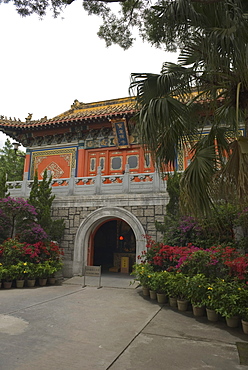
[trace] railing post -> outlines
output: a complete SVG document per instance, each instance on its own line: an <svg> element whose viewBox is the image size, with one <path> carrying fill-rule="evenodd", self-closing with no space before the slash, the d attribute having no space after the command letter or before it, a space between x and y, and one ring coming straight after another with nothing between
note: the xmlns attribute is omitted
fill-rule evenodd
<svg viewBox="0 0 248 370"><path fill-rule="evenodd" d="M24 173L23 180L21 186L21 196L28 196L27 192L28 186L27 188L28 182L28 178L27 180L28 174L26 173Z"/></svg>
<svg viewBox="0 0 248 370"><path fill-rule="evenodd" d="M162 189L160 189L161 182L161 178L159 173L156 169L153 176L153 190L154 192L158 192Z"/></svg>
<svg viewBox="0 0 248 370"><path fill-rule="evenodd" d="M101 166L98 166L97 169L97 174L95 178L95 194L101 194L101 180L102 182L101 173L102 171Z"/></svg>
<svg viewBox="0 0 248 370"><path fill-rule="evenodd" d="M130 174L129 168L129 164L126 164L125 166L125 170L123 178L122 188L122 192L125 193L129 193L130 189L130 179L129 172Z"/></svg>
<svg viewBox="0 0 248 370"><path fill-rule="evenodd" d="M75 179L75 168L73 168L71 172L71 176L68 182L68 196L74 195Z"/></svg>

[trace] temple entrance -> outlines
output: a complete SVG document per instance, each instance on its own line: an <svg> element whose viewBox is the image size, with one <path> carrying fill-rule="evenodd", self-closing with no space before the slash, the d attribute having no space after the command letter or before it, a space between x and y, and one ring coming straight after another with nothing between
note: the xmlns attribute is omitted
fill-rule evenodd
<svg viewBox="0 0 248 370"><path fill-rule="evenodd" d="M95 231L92 235L91 252L91 259L90 264L102 266L102 271L121 272L121 257L128 257L129 265L129 271L131 271L132 266L135 262L136 256L136 242L134 233L130 226L124 221L120 219L112 219L100 225Z"/></svg>

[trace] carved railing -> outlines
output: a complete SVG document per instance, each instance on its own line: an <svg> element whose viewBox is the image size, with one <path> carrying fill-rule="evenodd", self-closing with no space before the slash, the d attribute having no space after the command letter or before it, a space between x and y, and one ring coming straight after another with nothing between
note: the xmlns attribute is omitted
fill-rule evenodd
<svg viewBox="0 0 248 370"><path fill-rule="evenodd" d="M127 166L124 174L110 175L106 176L101 174L101 169L99 166L97 176L63 178L57 179L52 179L51 185L53 193L58 196L90 195L99 194L106 195L110 194L133 193L147 193L166 192L166 183L157 172L138 174L130 173ZM32 186L33 180L25 180L21 181L6 182L11 196L18 197L28 197Z"/></svg>

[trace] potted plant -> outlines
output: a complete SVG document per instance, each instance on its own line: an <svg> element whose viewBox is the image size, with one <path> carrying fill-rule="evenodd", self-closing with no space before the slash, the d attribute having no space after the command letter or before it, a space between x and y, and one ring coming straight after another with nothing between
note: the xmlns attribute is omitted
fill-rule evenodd
<svg viewBox="0 0 248 370"><path fill-rule="evenodd" d="M39 285L43 286L46 285L48 277L55 272L55 268L54 266L53 268L49 262L50 261L47 261L37 264L37 276L39 280Z"/></svg>
<svg viewBox="0 0 248 370"><path fill-rule="evenodd" d="M154 272L154 274L152 276L152 287L155 292L156 292L157 298L158 303L165 303L167 300L167 290L168 278L170 274L169 272L165 271L162 271L158 272Z"/></svg>
<svg viewBox="0 0 248 370"><path fill-rule="evenodd" d="M189 277L184 274L180 272L179 272L175 274L176 291L177 301L178 310L182 311L186 311L188 307L189 299Z"/></svg>
<svg viewBox="0 0 248 370"><path fill-rule="evenodd" d="M2 285L2 278L3 266L1 262L0 265L0 289Z"/></svg>
<svg viewBox="0 0 248 370"><path fill-rule="evenodd" d="M220 306L220 297L223 291L223 286L224 280L222 279L217 279L213 282L208 284L208 286L206 292L205 299L202 301L205 303L207 315L208 320L214 322L218 321L218 314L217 310Z"/></svg>
<svg viewBox="0 0 248 370"><path fill-rule="evenodd" d="M8 288L7 289L11 288L13 280L17 277L16 276L17 272L16 267L15 265L4 265L2 269L2 277L4 281L3 284L4 284L4 288Z"/></svg>
<svg viewBox="0 0 248 370"><path fill-rule="evenodd" d="M27 262L24 262L20 261L15 265L16 267L16 287L19 288L23 288L25 279L26 271Z"/></svg>
<svg viewBox="0 0 248 370"><path fill-rule="evenodd" d="M246 306L247 307L242 306L239 311L239 313L241 318L242 328L244 333L247 334L248 334L248 307Z"/></svg>
<svg viewBox="0 0 248 370"><path fill-rule="evenodd" d="M152 300L156 300L157 299L156 286L157 288L156 277L157 274L154 272L152 272L147 275L148 283L147 281L147 285L149 290L149 295Z"/></svg>
<svg viewBox="0 0 248 370"><path fill-rule="evenodd" d="M218 289L219 295L219 300L216 306L216 311L226 319L227 326L232 327L237 327L240 321L239 316L240 309L241 297L240 291L242 290L241 285L238 281L234 280L230 282L226 282L220 279L216 283L216 289Z"/></svg>
<svg viewBox="0 0 248 370"><path fill-rule="evenodd" d="M142 287L143 293L145 296L149 295L150 284L151 280L151 273L153 273L153 267L148 263L142 263L138 264L135 264L133 267L133 272L130 274L135 275L135 277L134 281L138 281Z"/></svg>
<svg viewBox="0 0 248 370"><path fill-rule="evenodd" d="M27 277L27 283L28 287L33 287L35 284L37 276L37 263L27 262L25 270L25 273Z"/></svg>
<svg viewBox="0 0 248 370"><path fill-rule="evenodd" d="M240 295L239 312L239 317L240 315L243 331L246 334L248 334L248 289L247 285L243 285L239 291Z"/></svg>
<svg viewBox="0 0 248 370"><path fill-rule="evenodd" d="M194 316L203 316L205 312L205 309L204 302L208 286L208 281L207 277L203 274L197 274L194 276L189 278L188 295L192 305L193 311Z"/></svg>
<svg viewBox="0 0 248 370"><path fill-rule="evenodd" d="M56 280L55 273L61 269L63 265L62 261L58 260L54 261L55 260L50 260L49 263L50 268L49 269L48 281L51 285L55 284Z"/></svg>
<svg viewBox="0 0 248 370"><path fill-rule="evenodd" d="M171 307L177 307L177 281L176 274L172 272L170 272L168 276L167 288L167 292L169 299L169 303Z"/></svg>

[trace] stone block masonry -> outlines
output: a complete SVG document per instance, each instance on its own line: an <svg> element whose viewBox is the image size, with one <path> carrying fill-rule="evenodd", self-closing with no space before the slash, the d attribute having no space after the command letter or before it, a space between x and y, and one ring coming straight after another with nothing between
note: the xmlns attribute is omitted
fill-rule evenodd
<svg viewBox="0 0 248 370"><path fill-rule="evenodd" d="M61 246L64 250L65 254L65 265L63 273L64 277L70 277L74 275L73 266L75 263L73 259L77 253L75 249L79 248L78 244L84 244L89 242L87 238L84 240L79 240L79 243L75 244L76 236L77 232L83 223L90 219L94 212L94 223L98 214L97 210L106 211L107 217L99 216L99 224L103 222L107 219L116 218L116 209L118 212L118 218L122 219L122 212L124 221L127 213L131 215L132 221L129 226L133 229L135 222L138 228L156 240L161 240L161 233L156 230L155 225L156 220L161 222L166 212L166 205L169 199L167 193L155 193L153 194L131 194L108 195L82 196L60 197L56 197L53 203L52 213L53 219L62 218L65 220L65 234ZM89 222L89 233L94 230L95 224ZM140 241L141 249L145 246L145 239ZM137 255L141 252L136 248ZM84 257L82 263L86 264ZM143 236L140 235L141 240ZM84 246L83 248L88 248Z"/></svg>

